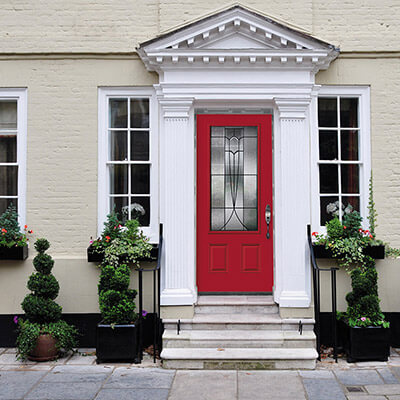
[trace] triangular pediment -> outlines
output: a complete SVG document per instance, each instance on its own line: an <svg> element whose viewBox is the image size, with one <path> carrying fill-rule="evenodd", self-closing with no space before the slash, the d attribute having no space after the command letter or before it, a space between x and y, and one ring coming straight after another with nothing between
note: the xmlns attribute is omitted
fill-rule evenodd
<svg viewBox="0 0 400 400"><path fill-rule="evenodd" d="M140 45L138 51L149 70L160 70L169 65L196 64L222 64L243 65L247 63L270 64L300 65L315 69L327 68L331 60L338 56L338 49L334 46L318 39L304 32L239 6L235 6L226 10L204 18L180 28L167 33Z"/></svg>

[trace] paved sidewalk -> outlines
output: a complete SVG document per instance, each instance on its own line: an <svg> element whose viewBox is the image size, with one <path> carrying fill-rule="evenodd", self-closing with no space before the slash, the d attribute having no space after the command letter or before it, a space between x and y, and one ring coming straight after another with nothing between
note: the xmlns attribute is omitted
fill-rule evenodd
<svg viewBox="0 0 400 400"><path fill-rule="evenodd" d="M26 362L22 363L15 360L15 349L0 349L0 400L14 400L18 399L35 400L128 400L276 400L343 400L400 400L400 357L397 350L393 350L389 362L347 364L343 359L337 365L331 361L319 362L316 371L185 371L161 370L159 363L154 365L151 358L147 356L141 365L127 364L95 364L94 349L80 349L78 353L53 362L43 363Z"/></svg>

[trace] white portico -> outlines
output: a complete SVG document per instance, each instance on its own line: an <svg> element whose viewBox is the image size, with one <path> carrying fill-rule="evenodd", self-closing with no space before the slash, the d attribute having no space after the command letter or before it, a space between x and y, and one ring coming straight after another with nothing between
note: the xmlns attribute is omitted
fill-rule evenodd
<svg viewBox="0 0 400 400"><path fill-rule="evenodd" d="M266 109L273 117L273 205L274 270L273 299L280 307L309 308L311 300L311 287L309 258L307 247L306 227L311 217L310 190L310 132L316 121L316 94L315 75L319 70L328 68L330 63L338 54L338 49L303 32L238 6L229 9L178 29L142 44L138 51L148 70L159 73L159 84L155 86L160 108L160 219L164 226L164 252L161 299L162 306L182 306L195 304L197 299L196 267L196 114L199 109L208 109L219 115L234 110L261 113Z"/></svg>

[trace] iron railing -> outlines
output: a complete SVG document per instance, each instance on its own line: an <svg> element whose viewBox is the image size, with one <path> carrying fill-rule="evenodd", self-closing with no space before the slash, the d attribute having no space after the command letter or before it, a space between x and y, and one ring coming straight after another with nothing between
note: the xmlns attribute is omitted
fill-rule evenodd
<svg viewBox="0 0 400 400"><path fill-rule="evenodd" d="M139 291L139 334L138 357L139 364L143 358L143 290L143 272L153 272L153 313L154 317L153 336L153 362L156 363L157 352L161 354L161 348L162 342L161 338L162 332L162 321L160 317L160 287L161 265L161 260L163 244L163 225L160 223L159 230L159 242L157 247L155 248L157 256L157 261L156 266L146 267L147 266L136 268L139 275L138 287Z"/></svg>
<svg viewBox="0 0 400 400"><path fill-rule="evenodd" d="M314 330L316 337L316 343L318 354L318 360L321 360L321 341L320 339L321 335L320 300L320 272L330 272L331 276L331 298L332 320L333 357L337 363L337 321L336 316L337 312L336 287L336 272L339 268L338 267L320 268L317 264L312 243L311 226L307 224L307 233L313 277L314 310L315 316L315 323Z"/></svg>

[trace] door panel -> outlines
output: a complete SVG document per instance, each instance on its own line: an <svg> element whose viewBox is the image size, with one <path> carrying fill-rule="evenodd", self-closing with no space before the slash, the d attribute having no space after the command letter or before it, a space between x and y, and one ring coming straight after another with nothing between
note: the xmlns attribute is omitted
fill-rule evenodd
<svg viewBox="0 0 400 400"><path fill-rule="evenodd" d="M267 226L265 218L265 211L267 204L272 208L272 156L271 115L197 115L197 284L200 292L271 292L273 281L273 251L272 218L270 222L270 236L267 240Z"/></svg>

